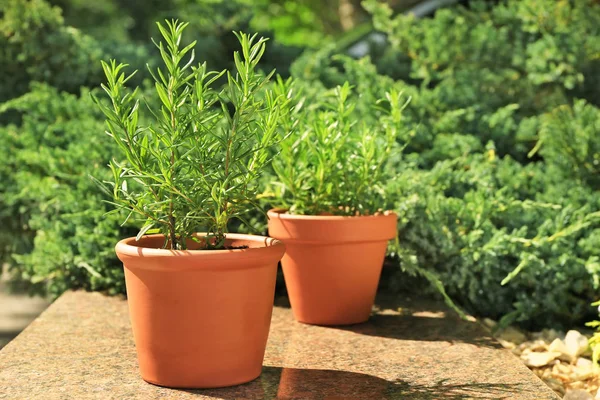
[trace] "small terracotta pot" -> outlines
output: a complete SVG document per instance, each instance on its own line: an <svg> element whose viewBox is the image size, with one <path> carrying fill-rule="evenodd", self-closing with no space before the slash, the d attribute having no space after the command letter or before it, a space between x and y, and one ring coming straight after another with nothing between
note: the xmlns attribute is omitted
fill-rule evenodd
<svg viewBox="0 0 600 400"><path fill-rule="evenodd" d="M130 315L142 378L147 382L163 386L183 388L207 388L229 386L251 381L260 375L270 324L273 304L277 265L285 250L283 243L272 238L238 234L227 234L226 246L249 248L228 250L190 250L180 251L161 249L165 237L161 235L148 235L137 241L134 237L123 240L116 245L117 255L124 265ZM189 248L199 248L195 242L189 242Z"/></svg>
<svg viewBox="0 0 600 400"><path fill-rule="evenodd" d="M281 262L294 317L301 322L320 325L343 325L359 323L368 320L373 304L386 251L388 241L397 235L397 215L391 212L375 216L319 216L291 215L282 210L272 210L268 212L269 222L269 235L283 241L286 246L286 253Z"/></svg>

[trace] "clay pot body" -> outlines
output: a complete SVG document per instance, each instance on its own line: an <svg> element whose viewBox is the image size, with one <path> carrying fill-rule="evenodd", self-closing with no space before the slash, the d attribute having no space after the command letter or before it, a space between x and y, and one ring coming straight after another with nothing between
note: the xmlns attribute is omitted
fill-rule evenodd
<svg viewBox="0 0 600 400"><path fill-rule="evenodd" d="M272 210L268 212L269 218L269 235L284 242L286 246L286 253L281 261L285 280L294 316L300 322L321 325L344 325L365 322L369 317L372 308L385 255L388 241L396 236L397 216L393 212L375 216L317 216L291 215L281 210Z"/></svg>
<svg viewBox="0 0 600 400"><path fill-rule="evenodd" d="M175 250L161 249L165 237L161 235L144 236L140 241L130 238L120 241L116 247L117 255L124 265L130 316L142 378L148 382L163 386L183 388L205 388L229 386L251 381L260 375L270 324L273 304L277 265L285 250L284 244L271 238L228 233L226 245L230 247L245 246L249 248L226 250ZM198 245L190 241L189 248Z"/></svg>

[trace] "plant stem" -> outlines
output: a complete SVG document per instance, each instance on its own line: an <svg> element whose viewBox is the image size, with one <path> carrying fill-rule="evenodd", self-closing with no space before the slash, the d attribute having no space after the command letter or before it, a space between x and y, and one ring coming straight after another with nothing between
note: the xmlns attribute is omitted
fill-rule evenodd
<svg viewBox="0 0 600 400"><path fill-rule="evenodd" d="M174 196L172 192L170 196L169 213L169 228L171 244L171 249L176 249L178 248L175 224L175 218L173 214L174 208ZM174 95L172 85L169 85L169 95L172 106L170 111L171 123L171 130L172 140L176 139L176 118L175 114L176 110ZM170 167L170 174L171 186L175 188L174 181L174 172L175 156L175 152L173 148L171 148Z"/></svg>
<svg viewBox="0 0 600 400"><path fill-rule="evenodd" d="M174 208L174 201L172 192L170 197L169 214L169 227L171 243L171 249L177 249L177 241L175 225L175 218L173 214ZM172 179L174 160L174 153L172 150L171 155L171 181Z"/></svg>

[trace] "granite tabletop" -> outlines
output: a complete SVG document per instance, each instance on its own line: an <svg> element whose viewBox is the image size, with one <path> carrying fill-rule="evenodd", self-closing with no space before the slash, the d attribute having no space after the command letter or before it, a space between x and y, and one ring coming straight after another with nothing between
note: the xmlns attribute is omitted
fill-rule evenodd
<svg viewBox="0 0 600 400"><path fill-rule="evenodd" d="M68 292L55 302L19 336L0 351L0 399L283 399L361 400L366 399L558 399L556 395L511 353L501 348L478 323L460 320L438 303L424 301L392 303L378 299L378 306L368 323L345 327L325 327L306 325L294 321L290 309L285 306L275 306L262 376L252 382L232 388L204 390L174 390L147 384L139 376L134 344L131 333L126 300L94 293Z"/></svg>

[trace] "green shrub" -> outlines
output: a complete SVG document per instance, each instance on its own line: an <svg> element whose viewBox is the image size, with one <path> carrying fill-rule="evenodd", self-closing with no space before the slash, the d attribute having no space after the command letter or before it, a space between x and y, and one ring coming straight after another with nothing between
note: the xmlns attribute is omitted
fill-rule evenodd
<svg viewBox="0 0 600 400"><path fill-rule="evenodd" d="M212 0L208 1L188 0L147 0L142 2L134 1L106 0L95 2L84 0L48 0L53 4L59 6L63 12L65 24L76 28L87 35L93 37L110 57L124 61L141 71L136 78L149 77L144 64L149 60L153 67L160 62L159 57L154 56L153 48L147 38L159 36L155 21L173 17L190 23L184 38L201 37L194 49L202 61L206 61L210 69L220 70L234 67L230 55L237 49L238 43L231 31L260 31L261 35L275 39L269 45L272 50L261 59L261 67L266 70L277 69L280 74L286 75L290 64L310 42L304 41L297 42L295 46L282 44L286 36L278 33L282 30L270 24L269 13L270 6L279 7L271 1L239 0ZM297 32L301 27L295 26Z"/></svg>
<svg viewBox="0 0 600 400"><path fill-rule="evenodd" d="M75 29L64 25L60 9L51 6L43 0L6 0L0 7L0 72L0 102L24 94L32 81L46 82L51 85L70 92L78 92L81 86L99 82L101 75L99 64L103 54L100 46L95 40Z"/></svg>
<svg viewBox="0 0 600 400"><path fill-rule="evenodd" d="M497 4L476 0L472 1L468 8L461 6L439 10L432 19L415 20L411 15L399 15L392 17L390 8L373 0L367 0L364 5L373 13L375 26L386 33L394 49L409 56L412 64L411 77L429 83L434 83L459 76L461 71L468 72L472 80L471 89L487 97L485 102L498 101L497 105L519 96L523 101L530 98L537 100L532 106L543 104L543 97L558 90L582 97L580 93L590 93L598 100L598 94L591 93L589 84L597 83L597 74L600 27L599 5L592 0L571 1L567 0L503 0Z"/></svg>
<svg viewBox="0 0 600 400"><path fill-rule="evenodd" d="M599 78L600 6L590 0L571 2L564 0L505 0L496 5L479 1L472 1L469 8L458 6L437 11L434 18L418 20L406 15L392 16L389 7L372 0L364 3L374 16L375 27L387 33L391 46L386 57L374 61L381 70L393 71L393 66L381 64L401 56L410 58L410 72L407 76L402 65L393 76L419 85L422 96L428 99L421 122L424 130L432 133L454 133L469 134L479 137L484 144L493 139L499 155L509 154L521 162L527 161L526 155L536 141L518 134L523 119L548 111L577 97L586 99L593 104L600 104ZM453 117L444 123L442 132L434 123Z"/></svg>
<svg viewBox="0 0 600 400"><path fill-rule="evenodd" d="M257 66L266 48L266 39L237 32L242 51L234 53L235 71L208 71L206 63L193 66L195 41L185 46L180 45L187 23L167 20L165 24L158 24L163 40L157 43L164 65L152 73L160 106L153 109L145 102L154 118L149 125L140 122L140 107L139 87L131 91L124 86L136 72L125 74L126 64L102 63L108 82L102 85L110 100L108 105L93 97L106 117L108 133L127 162L111 161L110 166L114 178L105 186L106 194L112 194L115 207L124 211L142 227L137 236L138 240L146 232L161 233L165 238L164 248L183 249L196 232L206 232L202 248L224 249L228 222L234 218L242 219L248 211L257 209L258 180L271 161L271 153L281 141L277 134L281 121L287 119L291 105L285 93L277 94L267 85L275 71L264 77ZM228 79L221 89L216 91L212 85L224 76Z"/></svg>
<svg viewBox="0 0 600 400"><path fill-rule="evenodd" d="M530 328L546 326L571 326L587 319L592 313L589 303L599 288L598 248L600 244L597 226L600 196L587 188L575 195L578 184L563 180L558 170L548 171L544 162L523 166L509 158L499 159L489 152L485 154L474 154L439 163L430 171L404 171L391 191L396 195L396 209L402 223L399 229L400 263L432 270L437 273L451 298L476 315L505 319L503 323L518 322Z"/></svg>
<svg viewBox="0 0 600 400"><path fill-rule="evenodd" d="M100 59L104 53L103 47L99 42L75 29L64 24L60 9L40 0L23 1L9 0L0 4L0 68L3 72L0 82L0 121L2 158L0 164L0 262L10 261L10 254L28 254L34 246L33 241L38 227L49 226L45 219L54 217L52 209L41 204L67 203L72 212L76 212L78 203L83 213L90 213L82 195L77 195L78 181L62 180L60 169L64 168L66 176L72 175L85 160L66 157L55 146L62 148L73 147L83 156L88 147L99 143L81 141L82 149L75 148L81 136L90 132L86 129L97 129L102 126L96 114L84 109L88 102L80 103L60 91L79 93L81 86L98 83L101 75ZM12 270L24 279L37 282L56 274L50 267L46 273ZM40 268L49 263L63 268L59 261L48 260L40 251ZM139 50L121 46L119 53L135 54ZM72 241L72 233L65 232L65 237L49 239ZM88 264L97 262L96 255L84 258ZM92 231L96 224L89 221L86 229ZM72 134L63 135L63 128L73 130ZM68 109L71 103L77 105L77 111ZM75 287L85 286L85 277ZM31 86L34 81L47 83ZM66 191L77 200L70 200ZM83 130L75 135L78 126ZM91 149L92 154L102 149ZM38 241L37 247L46 245ZM102 212L94 218L101 219ZM62 191L55 194L57 187ZM37 268L31 262L31 269ZM13 100L3 104L8 98Z"/></svg>
<svg viewBox="0 0 600 400"><path fill-rule="evenodd" d="M120 215L105 215L110 209L105 202L106 198L89 176L109 177L105 167L115 152L108 137L99 134L104 128L101 115L89 97L89 91L84 89L80 97L59 91L45 84L34 84L29 93L3 104L0 108L0 112L15 111L23 115L20 123L0 127L0 142L8 157L3 160L1 174L4 217L13 222L16 215L20 225L15 232L3 224L2 231L6 236L13 235L25 242L19 250L11 270L15 277L38 285L38 289L46 289L55 296L70 288L83 288L93 290L106 290L112 293L124 292L122 267L115 256L113 248L118 239L132 232L125 227L120 228Z"/></svg>
<svg viewBox="0 0 600 400"><path fill-rule="evenodd" d="M576 179L584 185L588 185L595 190L600 189L600 144L598 140L600 136L600 109L581 100L577 100L572 107L566 106L558 107L550 113L541 117L540 138L539 145L541 149L541 154L547 162L558 167L569 178Z"/></svg>
<svg viewBox="0 0 600 400"><path fill-rule="evenodd" d="M360 88L364 98L378 97L382 89L394 85L413 98L402 115L409 134L403 162L390 164L397 177L387 188L388 198L396 200L394 208L401 218L400 239L391 254L408 273L424 273L439 287L442 283L450 297L470 312L533 328L577 325L594 315L590 305L599 287L598 253L600 197L597 192L597 118L599 63L597 47L600 37L600 6L589 1L505 0L496 5L473 1L468 8L460 6L438 11L432 19L417 20L405 15L392 16L388 8L371 0L365 4L374 14L375 26L387 33L391 46L384 55L373 58L374 66L367 59L355 60L337 55L332 47L301 57L292 68L293 75L331 87L346 80ZM585 37L585 45L577 46L578 39ZM397 67L386 63L402 61Z"/></svg>
<svg viewBox="0 0 600 400"><path fill-rule="evenodd" d="M275 202L289 209L290 213L317 215L321 213L329 213L337 215L370 215L385 209L384 185L392 177L384 167L393 150L398 150L396 141L401 130L402 109L406 102L401 93L392 88L386 93L386 97L373 102L368 112L373 116L369 122L357 118L356 108L359 103L348 82L315 96L297 100L304 105L293 114L293 126L285 127L292 135L282 142L281 151L273 165L278 180L274 185L277 193ZM282 95L293 92L283 85Z"/></svg>

